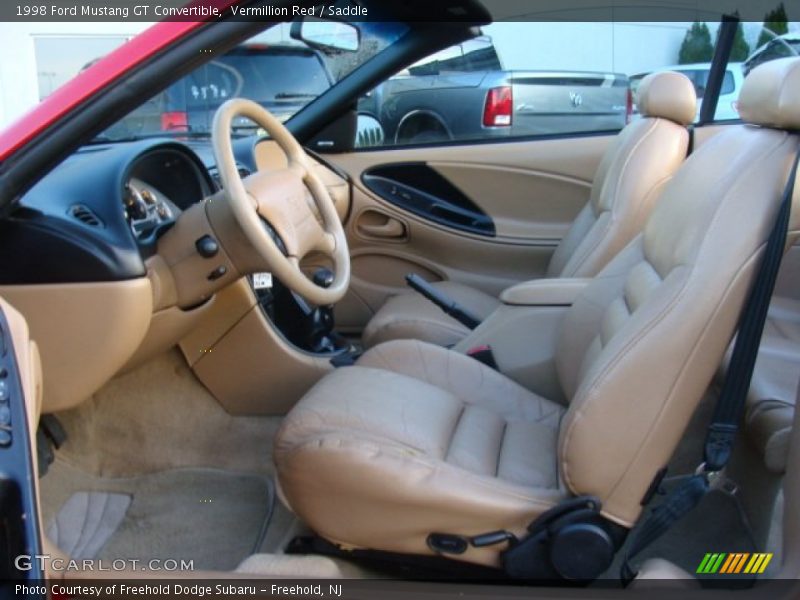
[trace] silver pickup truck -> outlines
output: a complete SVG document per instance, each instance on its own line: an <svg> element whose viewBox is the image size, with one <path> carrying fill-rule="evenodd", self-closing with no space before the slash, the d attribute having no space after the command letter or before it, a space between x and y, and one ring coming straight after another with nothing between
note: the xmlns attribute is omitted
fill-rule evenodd
<svg viewBox="0 0 800 600"><path fill-rule="evenodd" d="M505 71L490 38L478 37L438 53L415 64L379 86L359 102L359 112L377 118L383 129L384 143L409 144L440 141L614 130L623 128L633 111L627 75L613 73L554 71Z"/></svg>

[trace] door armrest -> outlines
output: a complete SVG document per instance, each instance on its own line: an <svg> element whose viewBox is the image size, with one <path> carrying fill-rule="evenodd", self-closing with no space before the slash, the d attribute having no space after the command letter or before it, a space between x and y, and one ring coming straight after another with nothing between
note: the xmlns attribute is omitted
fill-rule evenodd
<svg viewBox="0 0 800 600"><path fill-rule="evenodd" d="M520 283L504 290L500 296L500 300L506 305L535 306L571 306L577 298L592 280L591 278L554 278L552 279L538 279Z"/></svg>

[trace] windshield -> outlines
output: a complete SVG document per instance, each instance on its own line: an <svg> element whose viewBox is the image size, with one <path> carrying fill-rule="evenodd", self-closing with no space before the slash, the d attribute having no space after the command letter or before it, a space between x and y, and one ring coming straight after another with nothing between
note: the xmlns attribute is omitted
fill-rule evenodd
<svg viewBox="0 0 800 600"><path fill-rule="evenodd" d="M145 102L105 131L96 139L103 142L133 139L160 135L209 136L214 114L221 104L233 97L247 98L261 104L282 121L286 121L353 71L382 51L406 32L406 26L396 23L359 23L359 44L356 50L344 50L301 41L292 33L291 24L279 24L261 33L191 72ZM249 135L256 131L255 124L244 118L237 118L233 124L234 134Z"/></svg>

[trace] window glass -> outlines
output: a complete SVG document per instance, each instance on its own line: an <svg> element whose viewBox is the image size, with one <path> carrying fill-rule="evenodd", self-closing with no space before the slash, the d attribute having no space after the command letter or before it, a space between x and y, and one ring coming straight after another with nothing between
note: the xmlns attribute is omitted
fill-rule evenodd
<svg viewBox="0 0 800 600"><path fill-rule="evenodd" d="M441 51L406 68L376 87L359 101L359 114L369 127L360 128L357 146L385 146L524 138L542 135L562 135L617 131L639 116L635 100L642 78L651 73L669 70L683 73L692 81L698 96L697 117L704 99L719 28L719 22L618 22L496 22L484 28L480 37ZM717 119L737 119L736 102L746 68L763 29L760 23L741 23L732 58L725 71L717 109ZM800 35L774 39L755 60L766 60L773 55L786 55L800 48ZM796 30L790 22L789 31Z"/></svg>
<svg viewBox="0 0 800 600"><path fill-rule="evenodd" d="M446 49L422 60L409 67L405 74L411 76L426 76L439 75L445 73L465 73L498 70L502 68L493 44L489 38L480 37Z"/></svg>
<svg viewBox="0 0 800 600"><path fill-rule="evenodd" d="M246 98L261 104L283 122L289 119L351 72L402 37L408 28L403 24L370 22L354 24L360 30L355 48L346 50L323 45L336 38L326 37L325 24L341 28L343 23L317 21L311 34L320 35L319 43L305 42L292 36L290 24L279 24L246 41L225 54L220 55L173 83L168 88L151 98L103 133L99 138L108 141L169 133L189 133L195 136L210 136L214 113L226 100L236 97ZM232 126L235 135L248 135L256 132L254 122L238 116Z"/></svg>

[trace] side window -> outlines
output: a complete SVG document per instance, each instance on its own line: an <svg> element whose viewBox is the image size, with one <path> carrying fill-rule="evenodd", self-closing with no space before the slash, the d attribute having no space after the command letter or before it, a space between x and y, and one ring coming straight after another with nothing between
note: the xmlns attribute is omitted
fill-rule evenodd
<svg viewBox="0 0 800 600"><path fill-rule="evenodd" d="M636 103L640 81L650 73L668 70L679 71L691 79L698 96L697 117L704 99L720 24L716 22L673 23L496 22L483 29L482 36L441 51L410 66L376 87L360 101L357 147L381 147L494 140L498 141L552 135L572 135L617 131L639 116ZM760 64L783 57L800 55L800 25L775 12L764 16L769 26L754 22L740 23L719 94L714 120L738 119L738 98L745 75Z"/></svg>
<svg viewBox="0 0 800 600"><path fill-rule="evenodd" d="M673 69L685 73L693 82L700 98L704 95L719 23L497 22L483 28L481 36L440 51L400 71L370 91L360 100L357 148L508 140L557 135L584 135L599 132L616 132L638 117L636 94L642 79L650 73ZM724 78L723 93L735 93L738 79L732 66Z"/></svg>

